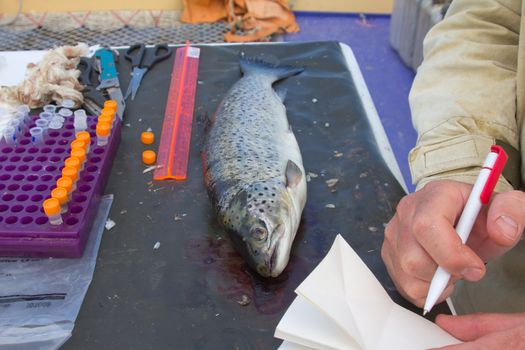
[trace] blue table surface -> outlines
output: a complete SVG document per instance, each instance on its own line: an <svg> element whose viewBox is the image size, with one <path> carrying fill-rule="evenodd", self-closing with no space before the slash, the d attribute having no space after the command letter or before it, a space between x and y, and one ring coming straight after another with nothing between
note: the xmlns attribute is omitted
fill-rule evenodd
<svg viewBox="0 0 525 350"><path fill-rule="evenodd" d="M381 15L308 13L296 12L296 18L300 28L300 33L283 35L283 40L291 42L308 41L335 40L346 44L351 47L357 60L393 150L409 191L413 191L407 159L409 152L416 142L417 135L412 125L408 100L408 96L415 74L413 70L404 65L394 49L389 45L390 16Z"/></svg>

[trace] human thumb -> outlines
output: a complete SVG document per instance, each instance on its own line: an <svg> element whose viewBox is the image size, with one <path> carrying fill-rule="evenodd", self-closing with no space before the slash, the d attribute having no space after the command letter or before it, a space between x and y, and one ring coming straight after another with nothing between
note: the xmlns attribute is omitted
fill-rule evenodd
<svg viewBox="0 0 525 350"><path fill-rule="evenodd" d="M525 223L525 193L521 191L511 191L495 195L487 214L487 231L490 238L494 243L504 248L510 248L514 247L522 236Z"/></svg>

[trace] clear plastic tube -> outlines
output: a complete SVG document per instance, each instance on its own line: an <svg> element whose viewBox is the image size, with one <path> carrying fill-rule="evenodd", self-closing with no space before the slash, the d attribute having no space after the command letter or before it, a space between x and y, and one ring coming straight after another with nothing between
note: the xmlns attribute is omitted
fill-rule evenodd
<svg viewBox="0 0 525 350"><path fill-rule="evenodd" d="M58 130L62 128L63 127L63 123L56 119L53 119L49 124L48 128L51 130Z"/></svg>
<svg viewBox="0 0 525 350"><path fill-rule="evenodd" d="M43 130L43 136L45 136L47 135L47 131L49 127L49 120L39 119L35 121L35 125Z"/></svg>
<svg viewBox="0 0 525 350"><path fill-rule="evenodd" d="M74 112L74 122L75 134L76 134L87 129L87 116L85 110L81 109L80 109Z"/></svg>
<svg viewBox="0 0 525 350"><path fill-rule="evenodd" d="M71 110L67 108L62 108L58 111L58 115L59 115L66 118L71 117L73 114L72 110Z"/></svg>
<svg viewBox="0 0 525 350"><path fill-rule="evenodd" d="M11 126L6 126L3 131L3 136L7 143L8 144L14 144L16 143L16 139L17 137L15 128Z"/></svg>
<svg viewBox="0 0 525 350"><path fill-rule="evenodd" d="M17 112L14 116L12 126L15 126L16 124L16 130L18 134L21 134L25 123L25 118L22 113Z"/></svg>
<svg viewBox="0 0 525 350"><path fill-rule="evenodd" d="M29 130L31 136L32 142L35 145L40 145L44 143L44 138L43 129L39 127L34 127Z"/></svg>
<svg viewBox="0 0 525 350"><path fill-rule="evenodd" d="M20 112L24 114L24 118L28 116L30 111L30 109L28 105L21 105L17 107L17 112Z"/></svg>
<svg viewBox="0 0 525 350"><path fill-rule="evenodd" d="M56 106L54 105L48 104L43 107L44 112L48 112L54 114L56 111Z"/></svg>
<svg viewBox="0 0 525 350"><path fill-rule="evenodd" d="M24 124L25 120L29 120L29 116L25 114L25 113L21 111L17 111L14 115L14 119L15 118L21 119Z"/></svg>
<svg viewBox="0 0 525 350"><path fill-rule="evenodd" d="M75 106L75 102L73 100L69 99L64 99L61 104L62 107L69 109L73 108Z"/></svg>
<svg viewBox="0 0 525 350"><path fill-rule="evenodd" d="M48 112L41 112L39 115L40 119L47 120L49 122L53 119L54 115L54 113Z"/></svg>

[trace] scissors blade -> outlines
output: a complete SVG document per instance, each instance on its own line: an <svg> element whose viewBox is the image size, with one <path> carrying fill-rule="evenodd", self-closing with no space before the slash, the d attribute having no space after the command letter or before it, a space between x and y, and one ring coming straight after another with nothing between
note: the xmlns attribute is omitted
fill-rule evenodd
<svg viewBox="0 0 525 350"><path fill-rule="evenodd" d="M137 68L137 72L135 73L134 71L134 76L131 83L132 91L131 99L134 100L134 98L136 94L141 83L142 79L145 74L147 70L146 68Z"/></svg>

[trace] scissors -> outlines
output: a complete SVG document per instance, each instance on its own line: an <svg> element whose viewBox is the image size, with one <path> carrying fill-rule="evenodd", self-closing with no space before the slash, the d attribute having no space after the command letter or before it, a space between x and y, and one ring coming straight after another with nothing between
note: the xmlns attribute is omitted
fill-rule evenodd
<svg viewBox="0 0 525 350"><path fill-rule="evenodd" d="M81 57L79 63L77 67L81 73L77 80L85 87L82 91L84 98L84 107L93 115L99 115L103 105L106 100L104 93L96 88L99 83L98 78L94 82L93 79L95 68L95 62L93 58ZM95 76L99 74L97 73Z"/></svg>
<svg viewBox="0 0 525 350"><path fill-rule="evenodd" d="M153 54L147 55L145 44L136 44L130 47L129 47L125 54L126 59L131 62L132 70L132 78L128 86L124 99L127 99L130 94L133 101L143 77L155 64L170 57L172 53L172 49L165 44L159 45L155 45L153 48Z"/></svg>

